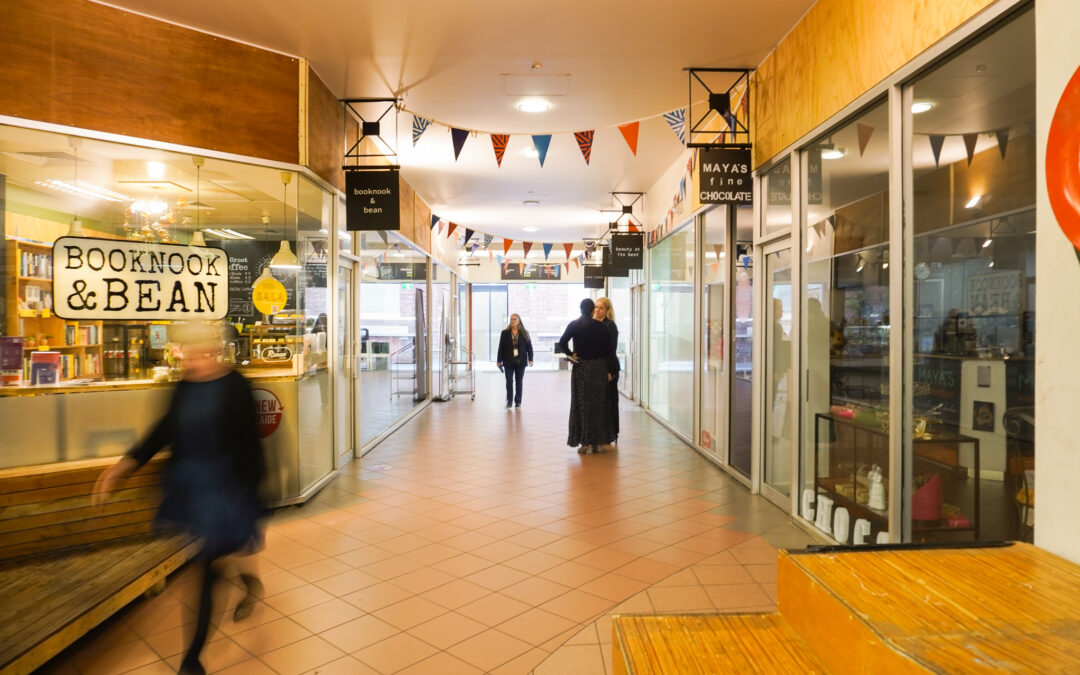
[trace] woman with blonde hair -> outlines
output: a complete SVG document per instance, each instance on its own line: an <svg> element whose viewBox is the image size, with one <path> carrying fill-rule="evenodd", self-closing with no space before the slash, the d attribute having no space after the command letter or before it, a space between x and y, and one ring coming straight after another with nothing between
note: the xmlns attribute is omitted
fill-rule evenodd
<svg viewBox="0 0 1080 675"><path fill-rule="evenodd" d="M619 431L619 400L618 381L621 368L617 353L618 337L618 330L611 301L606 297L600 297L595 302L593 318L602 323L607 330L610 337L610 352L608 356L607 391L608 412L616 442Z"/></svg>
<svg viewBox="0 0 1080 675"><path fill-rule="evenodd" d="M533 365L533 348L529 334L522 323L519 315L515 313L510 316L509 325L501 333L497 356L497 366L504 372L506 380L506 408L516 407L520 409L522 400L522 387L525 368Z"/></svg>

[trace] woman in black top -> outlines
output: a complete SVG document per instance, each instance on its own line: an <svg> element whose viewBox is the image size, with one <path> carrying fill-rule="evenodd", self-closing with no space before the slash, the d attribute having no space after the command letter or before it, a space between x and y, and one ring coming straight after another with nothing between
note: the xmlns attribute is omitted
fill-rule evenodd
<svg viewBox="0 0 1080 675"><path fill-rule="evenodd" d="M172 449L162 476L163 498L156 517L158 524L182 527L200 540L203 547L196 557L203 575L196 626L189 648L180 666L180 673L206 673L198 659L208 633L213 585L221 573L219 559L234 553L251 553L261 545L260 520L266 512L259 492L266 470L257 428L256 405L252 390L246 379L221 362L223 334L219 325L200 323L170 327L171 338L181 346L183 378L174 391L168 410L149 435L97 479L92 502L101 504L117 480L138 469L167 445ZM253 574L240 574L248 592L234 611L235 620L249 616L262 586Z"/></svg>
<svg viewBox="0 0 1080 675"><path fill-rule="evenodd" d="M571 322L557 344L559 351L572 355L573 365L568 441L569 446L579 446L578 452L585 455L603 451L615 438L608 409L608 378L610 366L608 356L611 351L610 335L601 322L593 318L594 302L588 298L581 302L582 317Z"/></svg>
<svg viewBox="0 0 1080 675"><path fill-rule="evenodd" d="M506 408L510 408L512 404L520 409L522 398L522 385L526 365L533 366L533 349L530 337L517 314L511 314L509 326L502 331L497 356L497 365L504 372L506 380Z"/></svg>
<svg viewBox="0 0 1080 675"><path fill-rule="evenodd" d="M595 301L595 306L593 318L601 322L608 331L610 338L610 352L608 357L607 394L609 415L611 419L613 433L616 441L619 433L619 400L618 381L621 368L617 354L618 336L618 329L614 319L614 313L611 301L604 296Z"/></svg>

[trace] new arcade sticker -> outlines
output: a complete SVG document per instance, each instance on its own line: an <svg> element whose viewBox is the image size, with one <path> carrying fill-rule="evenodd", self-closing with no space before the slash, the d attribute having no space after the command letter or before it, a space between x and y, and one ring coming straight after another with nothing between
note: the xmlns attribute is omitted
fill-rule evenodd
<svg viewBox="0 0 1080 675"><path fill-rule="evenodd" d="M282 420L284 408L279 398L272 392L263 388L256 388L252 390L256 408L257 434L260 439L266 438L276 431Z"/></svg>

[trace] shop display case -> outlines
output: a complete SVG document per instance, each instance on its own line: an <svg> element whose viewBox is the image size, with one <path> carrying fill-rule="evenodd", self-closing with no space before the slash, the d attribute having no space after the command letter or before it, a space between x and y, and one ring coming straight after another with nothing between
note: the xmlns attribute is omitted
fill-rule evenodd
<svg viewBox="0 0 1080 675"><path fill-rule="evenodd" d="M837 409L827 413L818 413L815 417L815 486L817 494L826 496L834 505L848 510L852 524L858 519L869 520L874 532L888 530L888 497L883 491L889 484L888 412L881 409ZM913 431L913 478L911 505L912 537L914 541L955 541L959 538L979 540L980 496L980 452L978 439L942 429L927 429L925 420L918 420Z"/></svg>
<svg viewBox="0 0 1080 675"><path fill-rule="evenodd" d="M112 324L104 326L104 376L106 380L136 380L150 378L150 368L148 327L144 324Z"/></svg>

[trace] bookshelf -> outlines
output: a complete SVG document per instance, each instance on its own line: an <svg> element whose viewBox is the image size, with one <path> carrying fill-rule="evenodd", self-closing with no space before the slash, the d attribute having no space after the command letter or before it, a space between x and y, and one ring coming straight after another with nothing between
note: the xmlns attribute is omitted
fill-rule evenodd
<svg viewBox="0 0 1080 675"><path fill-rule="evenodd" d="M15 273L6 275L8 280L5 335L24 337L24 381L29 382L30 356L37 351L60 352L60 380L102 377L102 321L67 321L52 314L52 245L8 237L7 241L5 267Z"/></svg>

